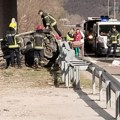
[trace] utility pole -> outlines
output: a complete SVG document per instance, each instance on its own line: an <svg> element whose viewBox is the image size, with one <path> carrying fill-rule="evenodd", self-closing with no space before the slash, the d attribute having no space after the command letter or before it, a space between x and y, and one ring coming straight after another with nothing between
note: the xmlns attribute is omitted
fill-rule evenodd
<svg viewBox="0 0 120 120"><path fill-rule="evenodd" d="M108 0L108 17L110 15L109 13L110 3L109 5L110 1L111 0Z"/></svg>
<svg viewBox="0 0 120 120"><path fill-rule="evenodd" d="M114 0L114 19L116 19L116 0Z"/></svg>

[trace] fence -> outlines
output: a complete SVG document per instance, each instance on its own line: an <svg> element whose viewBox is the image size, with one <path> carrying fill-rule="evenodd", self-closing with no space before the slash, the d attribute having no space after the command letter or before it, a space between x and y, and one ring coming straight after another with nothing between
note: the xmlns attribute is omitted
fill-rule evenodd
<svg viewBox="0 0 120 120"><path fill-rule="evenodd" d="M92 90L94 95L96 90L95 79L96 77L99 78L99 100L102 100L102 84L104 81L106 88L106 108L112 107L111 106L111 89L115 94L115 98L116 96L115 103L116 108L115 113L115 117L116 119L120 118L120 83L112 76L106 71L102 68L101 68L95 64L91 63L91 62L84 59L82 59L75 57L75 55L74 50L70 49L70 48L67 42L63 41L59 41L60 51L60 55L58 59L59 63L60 63L62 76L62 81L65 82L66 87L68 87L68 88L72 86L79 90L80 86L80 71L83 70L90 72L92 75Z"/></svg>

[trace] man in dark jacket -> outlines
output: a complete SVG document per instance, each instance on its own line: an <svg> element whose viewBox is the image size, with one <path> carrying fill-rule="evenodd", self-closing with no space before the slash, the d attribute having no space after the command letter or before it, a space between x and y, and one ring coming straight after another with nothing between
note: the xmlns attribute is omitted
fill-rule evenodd
<svg viewBox="0 0 120 120"><path fill-rule="evenodd" d="M43 24L45 28L50 29L54 28L54 29L58 34L61 38L62 35L61 33L58 29L57 26L57 22L55 18L51 15L45 12L42 11L44 10L39 10L38 14L41 16Z"/></svg>
<svg viewBox="0 0 120 120"><path fill-rule="evenodd" d="M8 48L6 39L4 38L1 42L1 49L3 53L3 57L6 61L5 69L6 68L7 69L9 67L10 63L10 55L9 48Z"/></svg>

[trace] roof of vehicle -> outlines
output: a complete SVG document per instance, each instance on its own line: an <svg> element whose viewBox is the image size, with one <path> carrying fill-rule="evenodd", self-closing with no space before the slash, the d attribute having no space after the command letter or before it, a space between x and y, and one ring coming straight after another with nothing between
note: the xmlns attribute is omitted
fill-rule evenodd
<svg viewBox="0 0 120 120"><path fill-rule="evenodd" d="M97 20L100 20L102 18L98 17L89 17L88 16L87 21Z"/></svg>
<svg viewBox="0 0 120 120"><path fill-rule="evenodd" d="M120 21L119 21L115 19L110 19L110 20L105 22L101 21L100 21L95 24L102 25L120 25Z"/></svg>

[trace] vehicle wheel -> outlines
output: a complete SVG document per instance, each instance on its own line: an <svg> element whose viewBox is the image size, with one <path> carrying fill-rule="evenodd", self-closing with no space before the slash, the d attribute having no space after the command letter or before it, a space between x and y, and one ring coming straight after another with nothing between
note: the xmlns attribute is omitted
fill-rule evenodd
<svg viewBox="0 0 120 120"><path fill-rule="evenodd" d="M101 57L102 54L101 53L99 49L96 49L95 52L95 56L97 57Z"/></svg>
<svg viewBox="0 0 120 120"><path fill-rule="evenodd" d="M44 49L44 56L47 58L52 58L53 56L53 52L52 48L51 48L48 46L47 45Z"/></svg>

